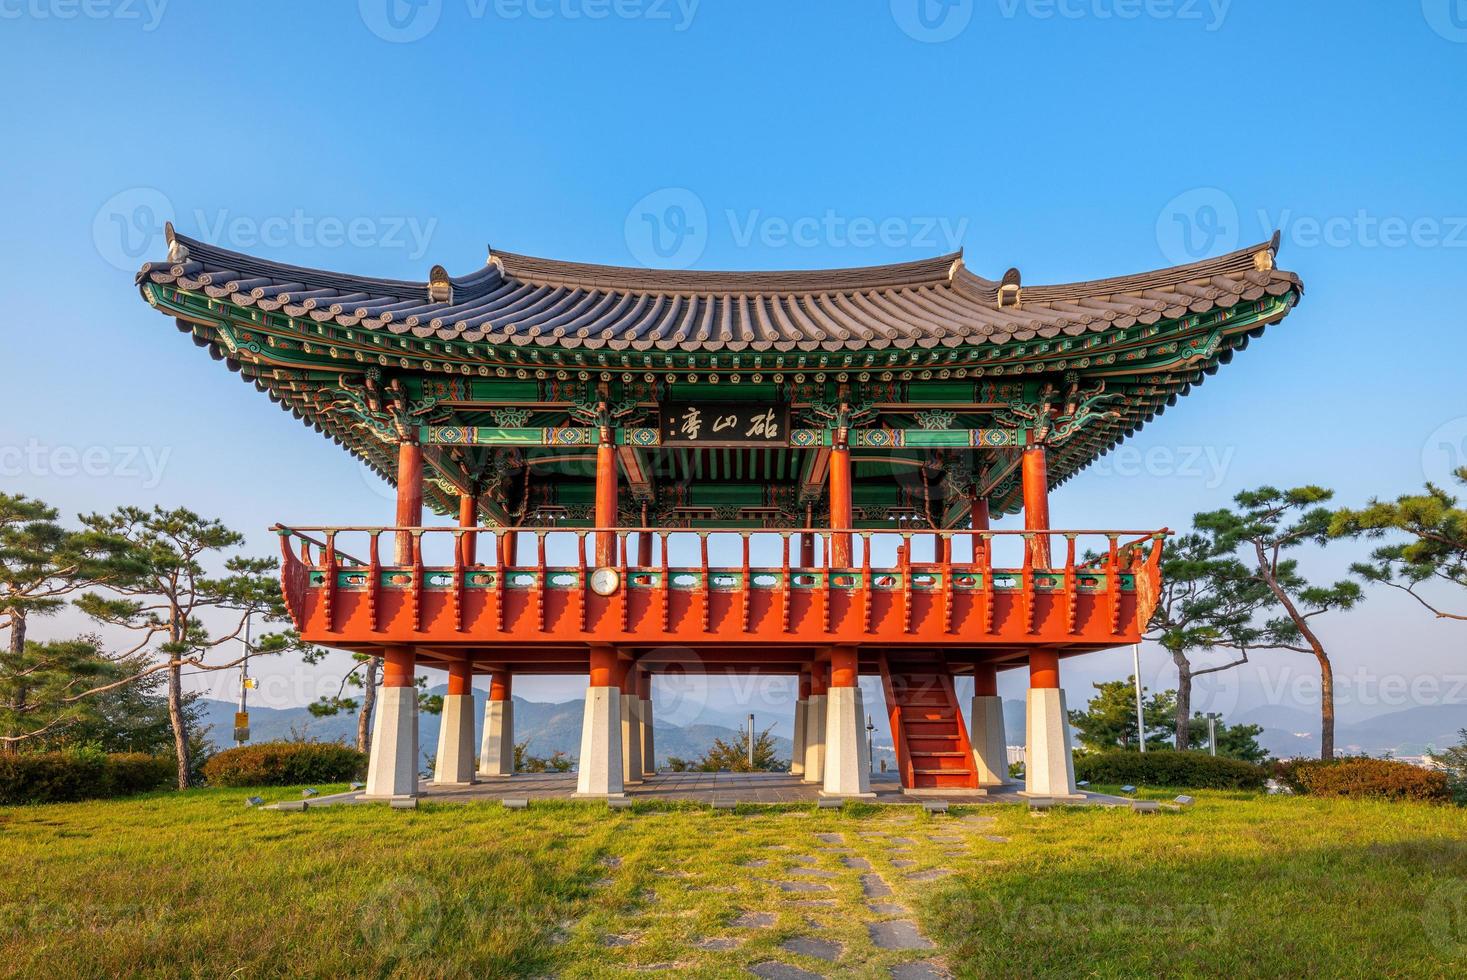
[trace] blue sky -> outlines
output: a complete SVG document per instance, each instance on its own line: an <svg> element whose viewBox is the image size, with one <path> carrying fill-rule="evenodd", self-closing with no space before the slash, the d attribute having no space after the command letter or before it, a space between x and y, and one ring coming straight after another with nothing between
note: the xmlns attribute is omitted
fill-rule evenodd
<svg viewBox="0 0 1467 980"><path fill-rule="evenodd" d="M1303 274L1308 295L1292 317L1129 444L1129 453L1067 484L1051 503L1056 526L1173 527L1259 482L1329 484L1348 502L1407 490L1467 459L1464 316L1467 306L1467 1L885 0L866 4L782 0L362 0L358 3L0 0L4 216L0 485L42 497L73 513L123 502L189 504L248 532L257 552L273 547L268 524L389 521L389 492L348 458L228 375L137 299L130 271L161 252L160 220L170 216L183 232L288 262L418 279L435 263L466 274L493 248L595 262L748 269L847 266L913 259L963 247L969 268L992 277L1017 264L1028 283L1085 279L1172 264L1283 234L1280 264ZM1450 681L1467 673L1462 627L1433 623L1394 596L1376 595L1361 610L1324 625L1343 673L1360 670L1360 710L1467 699ZM1268 654L1217 706L1306 702L1310 662ZM1129 672L1129 653L1096 655L1066 671L1073 701L1096 679ZM313 699L315 677L282 662L276 701ZM1398 705L1368 691L1393 677L1419 686ZM1310 561L1320 575L1342 572L1349 548ZM1147 653L1147 681L1167 684L1163 661Z"/></svg>

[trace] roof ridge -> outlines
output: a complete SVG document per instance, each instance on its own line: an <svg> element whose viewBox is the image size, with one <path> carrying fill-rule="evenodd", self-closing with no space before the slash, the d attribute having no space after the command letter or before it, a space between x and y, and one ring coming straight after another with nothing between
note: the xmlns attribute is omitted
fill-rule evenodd
<svg viewBox="0 0 1467 980"><path fill-rule="evenodd" d="M849 267L799 270L669 270L575 262L502 251L492 251L490 261L498 263L508 277L539 284L573 285L586 288L671 293L741 294L772 291L784 293L816 293L927 285L947 281L955 265L961 265L962 250L908 262Z"/></svg>

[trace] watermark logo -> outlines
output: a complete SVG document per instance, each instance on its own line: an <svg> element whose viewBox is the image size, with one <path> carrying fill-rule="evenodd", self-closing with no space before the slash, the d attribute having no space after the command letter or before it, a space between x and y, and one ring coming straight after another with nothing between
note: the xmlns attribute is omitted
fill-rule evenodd
<svg viewBox="0 0 1467 980"><path fill-rule="evenodd" d="M1172 198L1162 209L1156 221L1156 239L1162 254L1174 264L1185 264L1238 248L1240 223L1237 205L1229 195L1217 188L1208 187L1189 190Z"/></svg>
<svg viewBox="0 0 1467 980"><path fill-rule="evenodd" d="M40 21L70 21L82 18L95 21L110 20L126 23L136 23L144 33L155 31L160 25L169 0L4 0L0 5L0 20L30 19Z"/></svg>
<svg viewBox="0 0 1467 980"><path fill-rule="evenodd" d="M923 43L938 43L950 40L962 33L968 26L974 13L975 0L891 0L890 5L891 14L898 27L911 38Z"/></svg>
<svg viewBox="0 0 1467 980"><path fill-rule="evenodd" d="M1443 488L1451 487L1455 482L1455 471L1467 465L1467 415L1450 420L1437 428L1423 444L1421 456L1422 470L1425 480Z"/></svg>
<svg viewBox="0 0 1467 980"><path fill-rule="evenodd" d="M443 0L359 0L358 4L360 17L369 30L381 39L390 43L410 43L421 39L434 30L441 17Z"/></svg>
<svg viewBox="0 0 1467 980"><path fill-rule="evenodd" d="M1311 214L1285 209L1277 213L1258 208L1245 230L1236 201L1221 189L1210 187L1189 190L1169 200L1158 214L1155 236L1162 255L1180 265L1237 249L1244 240L1261 241L1277 230L1288 249L1406 249L1467 248L1467 215L1390 215L1373 213L1362 208L1347 213Z"/></svg>
<svg viewBox="0 0 1467 980"><path fill-rule="evenodd" d="M787 215L767 213L758 208L742 211L730 207L712 219L702 198L686 188L662 188L643 197L627 213L624 231L630 253L643 266L679 269L690 268L704 252L715 230L737 248L862 249L920 249L929 253L957 251L968 229L968 219L943 216L847 215L830 208L818 213Z"/></svg>
<svg viewBox="0 0 1467 980"><path fill-rule="evenodd" d="M1467 43L1467 0L1422 0L1422 9L1423 15L1431 29L1441 37L1454 43Z"/></svg>
<svg viewBox="0 0 1467 980"><path fill-rule="evenodd" d="M285 213L261 216L237 214L227 209L211 211L196 209L187 217L201 239L233 250L274 249L336 249L345 247L402 251L410 260L422 259L428 251L437 226L437 218L422 219L412 215L314 215L297 208ZM125 271L135 271L147 259L161 260L168 250L163 227L167 221L179 224L172 201L156 188L140 187L122 191L105 201L95 214L92 228L94 245L100 256L112 266Z"/></svg>
<svg viewBox="0 0 1467 980"><path fill-rule="evenodd" d="M664 188L646 195L633 205L625 219L625 239L632 256L642 265L656 268L685 269L691 267L701 256L707 245L709 226L706 208L700 197L687 188Z"/></svg>
<svg viewBox="0 0 1467 980"><path fill-rule="evenodd" d="M1467 883L1456 880L1447 880L1435 886L1426 897L1421 906L1421 917L1428 937L1434 946L1448 955L1454 950L1467 949Z"/></svg>
<svg viewBox="0 0 1467 980"><path fill-rule="evenodd" d="M92 229L94 246L102 258L114 267L124 271L136 271L148 257L161 257L167 250L163 226L175 217L174 207L169 198L158 189L149 187L135 187L119 192L104 202L95 214Z"/></svg>
<svg viewBox="0 0 1467 980"><path fill-rule="evenodd" d="M390 879L378 887L359 909L357 919L363 940L369 948L392 957L407 959L430 953L439 930L441 899L436 887L423 877L407 875Z"/></svg>

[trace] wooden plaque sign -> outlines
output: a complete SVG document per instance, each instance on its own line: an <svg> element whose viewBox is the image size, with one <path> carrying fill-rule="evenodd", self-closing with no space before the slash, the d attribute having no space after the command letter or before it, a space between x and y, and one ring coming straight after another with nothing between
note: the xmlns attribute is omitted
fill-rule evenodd
<svg viewBox="0 0 1467 980"><path fill-rule="evenodd" d="M661 444L666 445L753 446L786 445L789 436L788 406L755 402L733 403L668 403L661 406L660 421Z"/></svg>

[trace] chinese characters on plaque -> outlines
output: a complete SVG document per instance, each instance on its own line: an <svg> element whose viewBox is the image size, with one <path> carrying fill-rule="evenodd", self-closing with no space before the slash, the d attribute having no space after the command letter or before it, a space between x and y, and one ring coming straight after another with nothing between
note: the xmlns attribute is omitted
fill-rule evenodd
<svg viewBox="0 0 1467 980"><path fill-rule="evenodd" d="M784 445L788 437L788 407L749 402L745 403L675 403L662 405L660 420L662 444L762 445Z"/></svg>

